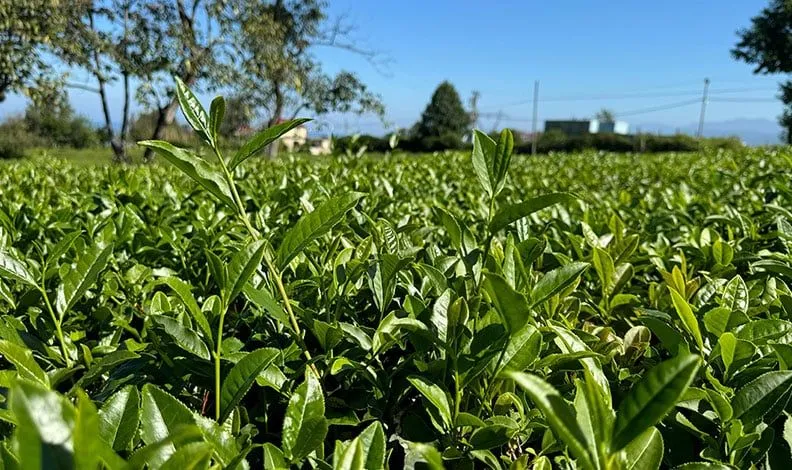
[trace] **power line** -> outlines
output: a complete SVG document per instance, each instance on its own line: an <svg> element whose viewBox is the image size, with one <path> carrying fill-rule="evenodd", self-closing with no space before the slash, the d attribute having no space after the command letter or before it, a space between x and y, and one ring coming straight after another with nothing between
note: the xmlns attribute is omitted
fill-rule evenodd
<svg viewBox="0 0 792 470"><path fill-rule="evenodd" d="M665 110L678 108L694 104L701 103L699 98L657 106L635 109L627 111L614 113L615 117L622 117L648 113ZM498 117L503 121L514 122L532 122L532 117L515 117L502 114Z"/></svg>
<svg viewBox="0 0 792 470"><path fill-rule="evenodd" d="M559 96L544 98L540 101L546 102L579 101L613 100L632 99L670 97L693 96L700 96L701 90L687 90L682 91L654 93L644 92L619 93L596 95L575 95ZM710 90L709 94L722 94L739 93L757 91L778 91L775 89L748 87L742 88L734 88ZM533 99L526 99L484 109L500 108L529 104L533 103Z"/></svg>
<svg viewBox="0 0 792 470"><path fill-rule="evenodd" d="M750 98L713 98L709 101L716 102L729 102L742 103L765 102L780 102L779 98L763 98L754 97Z"/></svg>
<svg viewBox="0 0 792 470"><path fill-rule="evenodd" d="M651 107L636 109L619 113L614 113L617 117L621 117L642 114L650 113L659 111L678 108L688 106L694 104L700 103L700 99L691 99L693 100L688 100L669 104Z"/></svg>

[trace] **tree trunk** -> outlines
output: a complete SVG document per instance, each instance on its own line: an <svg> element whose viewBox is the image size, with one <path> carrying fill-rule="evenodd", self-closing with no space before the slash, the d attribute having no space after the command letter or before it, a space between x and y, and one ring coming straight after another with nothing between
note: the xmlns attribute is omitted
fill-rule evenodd
<svg viewBox="0 0 792 470"><path fill-rule="evenodd" d="M267 124L268 128L276 125L281 120L284 107L284 97L279 85L275 85L275 107L272 115ZM276 140L268 146L267 154L270 159L273 159L277 157L279 148L279 140Z"/></svg>
<svg viewBox="0 0 792 470"><path fill-rule="evenodd" d="M116 138L112 123L112 119L109 106L106 89L106 81L101 68L101 63L98 49L94 48L93 53L94 68L93 72L98 82L98 91L102 107L102 110L105 121L105 131L113 153L113 162L124 162L126 158L125 150L123 142L119 143ZM93 14L89 12L89 24L92 31L94 30L94 21Z"/></svg>
<svg viewBox="0 0 792 470"><path fill-rule="evenodd" d="M178 101L175 97L164 107L158 108L158 112L157 121L152 135L151 140L161 140L165 127L174 121L176 109L178 105ZM147 164L153 161L154 153L151 148L146 148L144 155L144 160Z"/></svg>
<svg viewBox="0 0 792 470"><path fill-rule="evenodd" d="M131 159L127 153L128 133L129 124L130 102L131 102L130 95L129 73L125 71L123 72L124 94L124 100L122 122L119 136L120 146L120 161L124 163L131 163Z"/></svg>

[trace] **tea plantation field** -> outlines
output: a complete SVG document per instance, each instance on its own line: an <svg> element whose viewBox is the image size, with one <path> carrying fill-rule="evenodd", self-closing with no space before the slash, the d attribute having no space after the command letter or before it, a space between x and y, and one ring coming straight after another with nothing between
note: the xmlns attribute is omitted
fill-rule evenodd
<svg viewBox="0 0 792 470"><path fill-rule="evenodd" d="M506 142L478 142L477 152L419 155L229 160L220 166L160 145L179 169L162 158L154 166L85 166L54 159L0 163L0 388L0 461L3 469L63 468L240 469L310 468L329 469L469 468L522 469L792 468L792 152L766 150L689 154L625 155L591 153L508 158Z"/></svg>

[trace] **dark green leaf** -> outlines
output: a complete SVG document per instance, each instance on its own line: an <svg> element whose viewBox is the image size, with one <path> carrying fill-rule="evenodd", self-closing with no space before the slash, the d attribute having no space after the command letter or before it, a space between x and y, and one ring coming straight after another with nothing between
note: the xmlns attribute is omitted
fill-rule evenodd
<svg viewBox="0 0 792 470"><path fill-rule="evenodd" d="M255 381L260 372L271 364L279 356L279 350L272 348L262 348L249 353L236 363L223 382L221 392L221 405L219 422L223 423L239 403Z"/></svg>
<svg viewBox="0 0 792 470"><path fill-rule="evenodd" d="M113 245L104 246L96 244L83 253L78 258L76 267L68 271L57 291L56 306L61 319L85 293L87 290L95 284L101 271L106 267L109 257L113 250Z"/></svg>
<svg viewBox="0 0 792 470"><path fill-rule="evenodd" d="M251 277L256 271L260 264L263 258L266 245L263 240L259 240L253 242L234 254L231 261L228 266L228 277L223 290L226 305L230 304L234 299L243 289Z"/></svg>
<svg viewBox="0 0 792 470"><path fill-rule="evenodd" d="M129 448L137 432L140 419L140 394L135 386L129 385L112 395L104 404L99 412L99 437L106 442L116 451L121 451Z"/></svg>
<svg viewBox="0 0 792 470"><path fill-rule="evenodd" d="M300 118L281 123L266 129L259 133L241 147L236 153L232 159L229 168L233 169L240 164L257 153L265 147L273 142L290 130L303 124L310 121L310 119Z"/></svg>
<svg viewBox="0 0 792 470"><path fill-rule="evenodd" d="M183 326L180 322L172 318L161 315L152 315L150 317L154 323L162 329L174 342L177 346L187 352L206 360L210 360L210 352L205 342L200 338L196 332Z"/></svg>
<svg viewBox="0 0 792 470"><path fill-rule="evenodd" d="M493 218L489 225L490 232L494 233L506 227L510 224L533 213L556 204L563 203L572 203L576 201L576 197L568 193L553 193L540 196L522 202L510 205L499 211Z"/></svg>
<svg viewBox="0 0 792 470"><path fill-rule="evenodd" d="M324 398L320 384L314 375L310 372L305 375L305 381L296 389L289 402L283 423L282 442L282 447L285 455L290 461L295 462L299 461L322 445L328 430L328 423L324 415L325 409Z"/></svg>
<svg viewBox="0 0 792 470"><path fill-rule="evenodd" d="M656 428L653 427L648 429L631 441L624 449L626 461L625 470L655 470L659 469L663 459L664 447L662 436Z"/></svg>
<svg viewBox="0 0 792 470"><path fill-rule="evenodd" d="M510 336L506 348L501 364L501 368L495 371L496 377L502 370L522 371L525 369L537 359L540 353L542 344L542 336L537 328L529 324L525 324L522 328Z"/></svg>
<svg viewBox="0 0 792 470"><path fill-rule="evenodd" d="M515 290L501 275L489 272L485 272L483 286L486 291L496 310L502 317L506 326L511 334L516 334L526 323L531 316L531 310L528 300L525 295Z"/></svg>
<svg viewBox="0 0 792 470"><path fill-rule="evenodd" d="M582 468L594 468L595 457L589 453L586 438L575 417L575 411L557 390L539 377L530 374L515 372L506 372L506 376L512 379L519 385L542 412L554 434L566 444Z"/></svg>
<svg viewBox="0 0 792 470"><path fill-rule="evenodd" d="M531 296L532 305L538 305L577 281L578 279L589 266L589 264L584 262L573 262L558 268L557 268L545 274L537 283L534 287Z"/></svg>
<svg viewBox="0 0 792 470"><path fill-rule="evenodd" d="M763 374L739 389L732 400L733 414L733 419L740 419L747 427L759 422L780 400L787 398L792 386L792 371L785 370L783 371L771 371Z"/></svg>
<svg viewBox="0 0 792 470"><path fill-rule="evenodd" d="M198 305L191 291L191 286L180 279L173 277L165 277L160 282L167 285L174 291L185 306L190 314L197 324L204 336L204 340L213 348L214 344L213 335L210 325L203 312Z"/></svg>
<svg viewBox="0 0 792 470"><path fill-rule="evenodd" d="M226 104L224 99L222 96L218 96L213 99L210 106L209 121L209 130L212 138L216 143L217 141L225 112Z"/></svg>
<svg viewBox="0 0 792 470"><path fill-rule="evenodd" d="M677 356L654 367L644 374L640 382L634 385L628 394L622 401L617 411L617 416L613 432L612 449L620 449L628 445L635 436L639 435L662 419L677 403L694 378L700 366L700 357L691 354Z"/></svg>
<svg viewBox="0 0 792 470"><path fill-rule="evenodd" d="M330 199L321 204L313 211L302 216L298 222L285 235L277 251L278 267L283 268L312 241L325 234L336 224L340 221L347 212L353 208L364 195L363 193L353 192Z"/></svg>
<svg viewBox="0 0 792 470"><path fill-rule="evenodd" d="M230 187L222 175L204 160L188 150L177 147L163 141L139 141L139 145L149 148L155 151L188 176L216 197L228 207L237 210Z"/></svg>
<svg viewBox="0 0 792 470"><path fill-rule="evenodd" d="M502 446L508 442L513 434L514 430L506 426L494 424L482 427L474 431L470 438L470 444L474 450L482 450L491 449Z"/></svg>

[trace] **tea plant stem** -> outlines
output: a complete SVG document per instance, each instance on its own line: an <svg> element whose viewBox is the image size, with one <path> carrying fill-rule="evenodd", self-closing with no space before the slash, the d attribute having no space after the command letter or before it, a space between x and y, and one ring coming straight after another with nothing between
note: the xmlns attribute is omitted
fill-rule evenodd
<svg viewBox="0 0 792 470"><path fill-rule="evenodd" d="M220 420L221 404L221 363L222 347L223 331L226 308L220 316L217 335L216 350L214 355L215 377L215 419Z"/></svg>
<svg viewBox="0 0 792 470"><path fill-rule="evenodd" d="M43 285L38 288L45 300L45 304L56 329L56 333L66 365L67 367L71 367L72 363L67 351L66 345L61 324L56 315Z"/></svg>
<svg viewBox="0 0 792 470"><path fill-rule="evenodd" d="M295 315L291 306L290 300L283 284L280 272L276 268L273 264L268 255L265 254L264 259L275 283L283 302L285 308L289 317L294 334L295 339L303 350L304 355L309 362L312 362L312 357L301 335L301 331ZM225 177L228 184L231 189L233 198L237 206L237 211L240 218L251 236L255 239L262 239L260 232L253 227L250 221L243 203L237 189L233 176L229 170L222 155L217 147L213 145L213 149L219 161ZM318 372L313 364L310 364L310 368L316 375L319 378ZM216 363L216 375L219 375L219 365ZM220 343L218 340L218 356L220 349Z"/></svg>

